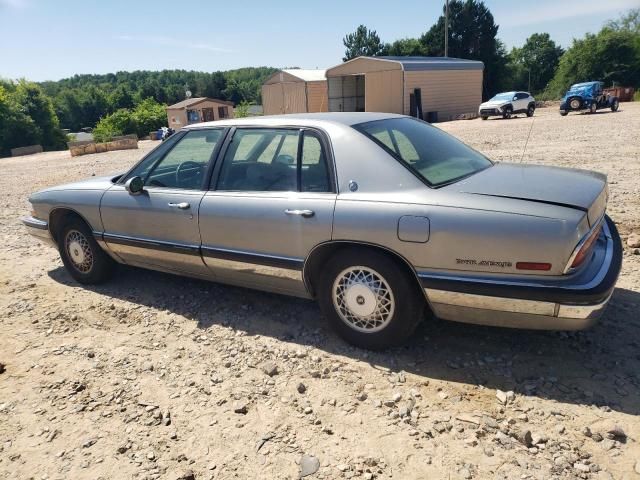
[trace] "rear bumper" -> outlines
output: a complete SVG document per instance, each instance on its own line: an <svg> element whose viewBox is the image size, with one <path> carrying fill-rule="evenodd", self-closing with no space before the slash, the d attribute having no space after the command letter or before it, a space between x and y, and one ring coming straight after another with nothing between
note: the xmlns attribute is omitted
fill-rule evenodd
<svg viewBox="0 0 640 480"><path fill-rule="evenodd" d="M622 265L622 245L616 228L608 216L590 264L581 273L566 280L535 281L441 275L418 273L434 314L444 319L469 323L517 328L556 330L577 330L587 328L597 321L604 311L613 292Z"/></svg>
<svg viewBox="0 0 640 480"><path fill-rule="evenodd" d="M44 243L51 246L56 247L56 244L49 230L48 225L46 221L29 216L30 217L21 217L20 219L26 228L28 233Z"/></svg>

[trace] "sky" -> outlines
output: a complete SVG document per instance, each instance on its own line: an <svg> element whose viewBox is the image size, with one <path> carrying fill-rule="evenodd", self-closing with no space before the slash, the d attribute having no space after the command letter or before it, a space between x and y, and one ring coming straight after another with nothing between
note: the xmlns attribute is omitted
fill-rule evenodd
<svg viewBox="0 0 640 480"><path fill-rule="evenodd" d="M303 0L166 1L127 0L0 0L0 78L25 78L36 81L54 80L84 73L106 73L118 71L176 69L207 71L225 70L248 66L325 68L340 64L344 51L341 38L361 24L376 30L384 42L406 37L418 37L436 21L441 12L444 1L426 0L325 0L318 2ZM548 32L555 41L564 47L570 46L573 38L580 38L587 32L597 32L606 20L617 17L628 9L640 6L640 0L484 0L499 27L498 37L510 48L521 45L531 33Z"/></svg>

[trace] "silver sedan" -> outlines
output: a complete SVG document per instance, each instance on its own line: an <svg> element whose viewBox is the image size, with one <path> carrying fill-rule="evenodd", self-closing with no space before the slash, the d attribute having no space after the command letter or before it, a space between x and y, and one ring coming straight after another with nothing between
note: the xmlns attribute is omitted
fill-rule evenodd
<svg viewBox="0 0 640 480"><path fill-rule="evenodd" d="M199 124L185 128L154 149L126 173L49 188L31 195L32 215L22 219L29 232L57 248L70 275L86 285L106 281L118 263L317 300L330 323L347 341L364 348L381 349L404 342L425 314L462 322L533 329L582 329L598 319L612 294L621 266L622 248L614 223L605 215L608 192L606 177L594 172L493 162L437 128L405 116L375 113L328 113L241 119Z"/></svg>

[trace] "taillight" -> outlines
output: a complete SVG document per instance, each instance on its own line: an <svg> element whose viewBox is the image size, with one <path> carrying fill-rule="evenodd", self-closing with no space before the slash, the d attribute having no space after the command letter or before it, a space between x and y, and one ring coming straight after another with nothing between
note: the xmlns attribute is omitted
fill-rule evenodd
<svg viewBox="0 0 640 480"><path fill-rule="evenodd" d="M571 269L576 268L582 264L589 255L595 243L599 236L602 229L602 223L597 228L592 231L588 238L582 242L582 246L578 245L579 250L575 255L573 260L570 266Z"/></svg>
<svg viewBox="0 0 640 480"><path fill-rule="evenodd" d="M527 262L516 262L516 269L523 270L548 271L551 269L552 265L549 263Z"/></svg>

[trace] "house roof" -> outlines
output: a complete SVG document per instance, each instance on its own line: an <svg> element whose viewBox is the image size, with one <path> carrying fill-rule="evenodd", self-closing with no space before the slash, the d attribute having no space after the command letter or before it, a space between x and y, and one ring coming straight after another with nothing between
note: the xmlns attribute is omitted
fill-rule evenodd
<svg viewBox="0 0 640 480"><path fill-rule="evenodd" d="M232 106L234 105L233 102L226 101L222 100L205 97L192 97L194 98L189 98L175 104L168 106L167 105L167 109L178 109L187 108L204 101L210 101L221 104Z"/></svg>
<svg viewBox="0 0 640 480"><path fill-rule="evenodd" d="M400 63L402 70L409 71L442 70L483 70L484 66L483 62L474 60L463 59L451 57L437 57L415 56L382 56L378 57L358 57L345 63L351 62L363 58L370 60L383 61Z"/></svg>
<svg viewBox="0 0 640 480"><path fill-rule="evenodd" d="M304 81L321 81L326 80L326 75L325 77L326 70L322 69L283 69L282 71L288 74L299 78Z"/></svg>

